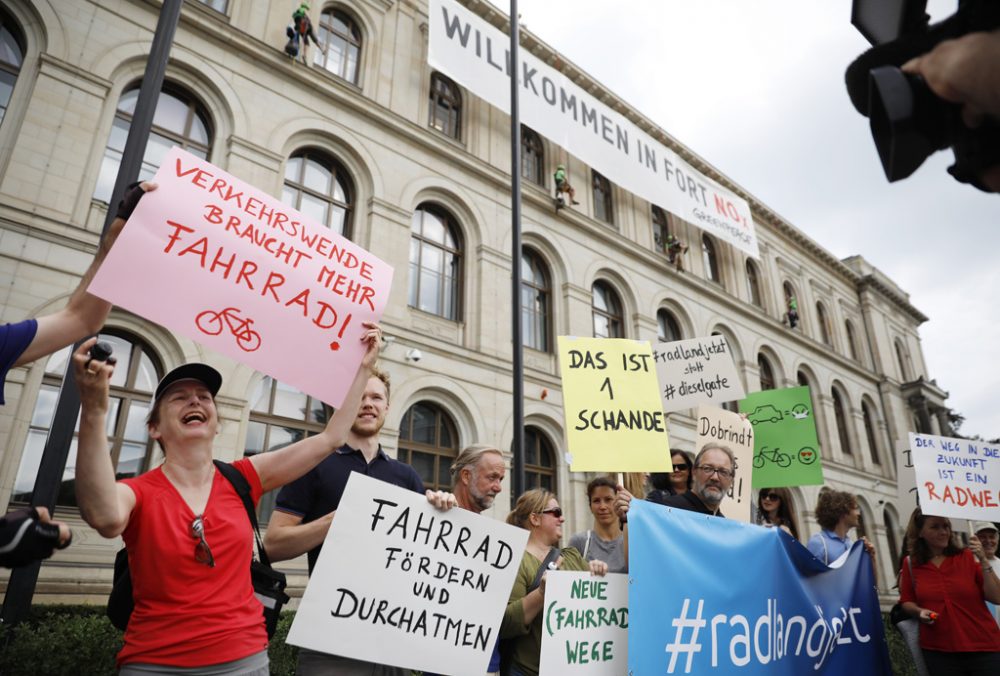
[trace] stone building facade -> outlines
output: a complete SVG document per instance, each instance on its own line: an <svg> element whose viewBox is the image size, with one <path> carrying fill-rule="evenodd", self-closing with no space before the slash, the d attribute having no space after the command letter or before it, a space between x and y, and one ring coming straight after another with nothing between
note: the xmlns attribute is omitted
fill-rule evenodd
<svg viewBox="0 0 1000 676"><path fill-rule="evenodd" d="M152 174L164 149L177 144L321 220L395 267L395 280L383 322L390 341L382 357L394 383L384 440L387 451L415 465L429 486L445 485L450 458L470 442L511 447L510 157L508 117L428 66L427 4L412 0L347 0L315 3L311 14L327 53L311 47L309 67L283 53L290 4L271 0L186 1L177 31L143 172ZM881 588L892 586L892 564L908 514L896 498L894 443L912 430L948 434L946 395L928 376L917 329L927 318L911 305L905 292L861 257L837 258L559 55L564 73L750 204L762 249L758 261L609 182L566 150L525 128L523 136L523 310L528 482L554 488L568 511L567 535L589 524L584 477L566 468L555 335L610 335L646 340L726 335L746 390L807 384L812 390L827 485L858 493L867 534L877 542ZM0 320L11 321L52 311L64 303L94 253L160 8L159 1L0 0L0 112ZM223 460L273 449L322 427L324 406L287 386L117 308L105 328L119 355L109 436L120 476L146 471L162 459L142 425L156 378L183 361L206 361L220 369L226 378L218 399L222 430L216 449ZM0 506L15 506L28 499L66 358L65 353L10 372L0 415ZM74 524L75 544L43 566L38 599L104 601L116 548L82 524L72 502L72 455L57 513ZM581 205L554 212L552 175L564 163ZM802 532L817 531L812 512L819 486L792 489ZM691 450L695 436L694 419L688 413L669 416L672 446ZM682 273L669 264L663 243L668 232L690 245ZM501 28L506 19L486 1L465 0L468 7ZM537 37L526 33L524 47L550 63L557 55ZM790 294L798 300L800 323L791 329L785 315ZM507 482L491 516L504 516L511 488ZM304 559L288 564L301 590Z"/></svg>

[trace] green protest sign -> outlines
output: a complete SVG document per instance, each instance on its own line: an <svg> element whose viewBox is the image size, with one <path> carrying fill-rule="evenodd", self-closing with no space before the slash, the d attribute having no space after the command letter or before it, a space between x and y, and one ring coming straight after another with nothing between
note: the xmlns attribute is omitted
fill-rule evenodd
<svg viewBox="0 0 1000 676"><path fill-rule="evenodd" d="M807 386L752 393L739 402L740 413L746 413L754 431L753 488L822 485L823 479L820 452L810 394Z"/></svg>

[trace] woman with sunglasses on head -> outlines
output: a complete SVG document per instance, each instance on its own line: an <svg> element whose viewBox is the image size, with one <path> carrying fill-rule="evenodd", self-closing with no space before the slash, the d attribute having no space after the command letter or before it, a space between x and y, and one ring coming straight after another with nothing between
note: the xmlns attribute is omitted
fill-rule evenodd
<svg viewBox="0 0 1000 676"><path fill-rule="evenodd" d="M912 513L905 535L909 555L903 562L899 579L900 601L903 611L920 622L919 641L930 676L994 676L1000 673L1000 630L988 611L985 601L1000 603L1000 580L990 564L978 536L970 535L968 548L960 547L953 533L950 520L943 517L926 515L918 508Z"/></svg>
<svg viewBox="0 0 1000 676"><path fill-rule="evenodd" d="M757 507L758 513L758 524L770 527L779 527L798 541L798 533L795 521L794 509L791 500L790 492L784 488L764 488L759 491Z"/></svg>
<svg viewBox="0 0 1000 676"><path fill-rule="evenodd" d="M89 339L72 355L81 401L75 490L83 519L107 539L121 535L127 548L133 589L134 607L117 660L120 674L196 674L266 676L269 671L266 633L261 605L254 594L250 574L254 538L245 506L232 484L213 466L214 443L220 424L215 397L222 384L221 374L206 364L185 364L169 372L157 385L147 423L149 436L156 440L165 454L163 464L137 477L116 481L105 430L109 404L109 382L114 369L113 361L94 361L87 353L97 339ZM298 478L343 444L358 412L362 392L376 363L382 332L377 325L365 322L366 353L341 406L321 432L281 449L232 462L249 484L254 504L263 494Z"/></svg>
<svg viewBox="0 0 1000 676"><path fill-rule="evenodd" d="M528 541L509 599L500 630L500 639L511 639L502 644L505 665L510 662L509 676L537 676L539 672L545 587L547 570L589 571L593 574L601 576L607 573L607 564L598 560L587 562L575 548L557 549L565 519L554 494L543 489L531 489L521 495L512 511L507 515L506 522L530 531Z"/></svg>

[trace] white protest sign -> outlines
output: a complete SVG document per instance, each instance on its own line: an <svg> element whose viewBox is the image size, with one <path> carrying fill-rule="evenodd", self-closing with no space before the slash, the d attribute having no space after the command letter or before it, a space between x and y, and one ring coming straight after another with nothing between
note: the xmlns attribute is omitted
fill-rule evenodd
<svg viewBox="0 0 1000 676"><path fill-rule="evenodd" d="M1000 446L971 440L910 433L910 449L915 471L920 505L924 514L972 520L1000 521Z"/></svg>
<svg viewBox="0 0 1000 676"><path fill-rule="evenodd" d="M287 638L288 644L387 665L451 675L485 674L498 636L499 628L527 539L527 531L457 508L442 512L431 506L423 495L356 473L352 473Z"/></svg>
<svg viewBox="0 0 1000 676"><path fill-rule="evenodd" d="M748 202L693 167L678 154L528 50L521 49L519 73L521 121L597 170L619 185L729 243L758 259L759 246ZM506 34L454 0L430 0L428 10L429 36L428 63L492 105L509 114L510 81L507 49L510 43Z"/></svg>
<svg viewBox="0 0 1000 676"><path fill-rule="evenodd" d="M624 574L609 574L603 577L596 577L587 572L552 571L547 574L540 663L539 668L540 676L569 676L578 674L592 676L621 676L627 673L628 597L628 576Z"/></svg>
<svg viewBox="0 0 1000 676"><path fill-rule="evenodd" d="M904 520L917 507L917 497L916 478L909 441L897 439L895 445L897 476L897 490L898 506L901 515L904 515Z"/></svg>
<svg viewBox="0 0 1000 676"><path fill-rule="evenodd" d="M754 500L754 492L752 488L752 480L754 448L753 426L749 421L738 414L722 409L700 405L697 409L697 435L695 447L698 452L708 443L717 443L727 447L733 452L736 462L736 474L730 489L720 506L720 510L726 517L747 523L751 523L751 504Z"/></svg>
<svg viewBox="0 0 1000 676"><path fill-rule="evenodd" d="M742 399L745 395L733 358L732 353L724 336L719 335L666 343L658 343L653 346L653 353L664 411L669 412L689 408L698 403L709 403L720 407L723 402Z"/></svg>

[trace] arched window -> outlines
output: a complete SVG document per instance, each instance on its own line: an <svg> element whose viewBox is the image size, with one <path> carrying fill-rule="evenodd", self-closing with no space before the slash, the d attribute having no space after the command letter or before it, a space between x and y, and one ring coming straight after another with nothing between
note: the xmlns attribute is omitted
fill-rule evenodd
<svg viewBox="0 0 1000 676"><path fill-rule="evenodd" d="M852 451L848 429L848 424L845 404L838 390L833 387L832 396L836 423L840 444L842 451L845 455L852 455Z"/></svg>
<svg viewBox="0 0 1000 676"><path fill-rule="evenodd" d="M173 83L165 82L159 96L149 137L139 176L140 180L147 180L154 175L166 153L175 145L200 158L207 159L211 149L213 130L207 110L191 93ZM139 93L140 83L136 82L121 95L101 167L93 198L107 203L111 197Z"/></svg>
<svg viewBox="0 0 1000 676"><path fill-rule="evenodd" d="M763 309L763 303L760 282L760 278L756 264L750 259L746 259L746 274L750 300L752 304Z"/></svg>
<svg viewBox="0 0 1000 676"><path fill-rule="evenodd" d="M683 339L683 334L678 321L676 317L668 310L662 308L657 312L658 334L658 340L661 342L675 342Z"/></svg>
<svg viewBox="0 0 1000 676"><path fill-rule="evenodd" d="M721 285L722 281L716 248L712 238L708 235L703 235L702 240L702 246L703 262L706 274L708 279Z"/></svg>
<svg viewBox="0 0 1000 676"><path fill-rule="evenodd" d="M863 401L862 406L863 419L865 430L866 438L872 462L877 465L881 465L877 439L875 432L875 424L873 415L868 403Z"/></svg>
<svg viewBox="0 0 1000 676"><path fill-rule="evenodd" d="M436 72L431 75L429 125L455 140L461 140L461 129L462 97L459 87L453 81Z"/></svg>
<svg viewBox="0 0 1000 676"><path fill-rule="evenodd" d="M523 179L544 187L544 146L541 138L537 133L526 127L522 126L521 131L521 170Z"/></svg>
<svg viewBox="0 0 1000 676"><path fill-rule="evenodd" d="M760 384L761 391L772 390L776 388L775 378L772 366L766 356L762 352L758 356L758 364Z"/></svg>
<svg viewBox="0 0 1000 676"><path fill-rule="evenodd" d="M319 29L319 41L328 47L325 55L319 48L314 51L314 61L333 74L349 82L357 84L362 43L362 35L357 23L344 12L336 9L327 9L321 13Z"/></svg>
<svg viewBox="0 0 1000 676"><path fill-rule="evenodd" d="M20 27L7 12L0 6L0 125L3 120L11 98L14 86L22 66L26 49L26 43Z"/></svg>
<svg viewBox="0 0 1000 676"><path fill-rule="evenodd" d="M111 380L106 432L116 479L135 477L151 468L154 454L159 449L148 435L146 424L154 389L163 372L159 358L147 345L131 334L117 333L101 334L100 339L111 344L117 363ZM18 503L29 503L46 439L52 426L61 383L72 348L66 347L48 358L45 373L32 416L11 501ZM77 450L77 435L75 431L56 503L65 506L75 506L75 466Z"/></svg>
<svg viewBox="0 0 1000 676"><path fill-rule="evenodd" d="M895 342L895 349L901 380L904 382L909 382L912 378L909 359L901 342L898 338Z"/></svg>
<svg viewBox="0 0 1000 676"><path fill-rule="evenodd" d="M667 237L669 232L668 225L668 218L665 212L654 204L651 208L651 215L654 243L655 249L661 253L667 253Z"/></svg>
<svg viewBox="0 0 1000 676"><path fill-rule="evenodd" d="M555 454L551 443L545 434L533 426L525 426L525 489L540 488L554 492L556 485Z"/></svg>
<svg viewBox="0 0 1000 676"><path fill-rule="evenodd" d="M314 149L296 151L289 159L286 165L282 196L282 201L323 224L339 234L349 238L351 234L351 220L353 200L353 188L349 175L336 160L324 152Z"/></svg>
<svg viewBox="0 0 1000 676"><path fill-rule="evenodd" d="M279 450L302 439L321 432L324 428L332 411L322 402L269 376L265 376L250 399L251 406L245 446L245 457L250 457L259 453ZM273 511L278 488L262 496L258 504L259 522L267 523Z"/></svg>
<svg viewBox="0 0 1000 676"><path fill-rule="evenodd" d="M624 338L622 305L615 291L606 282L598 281L593 284L592 291L592 310L594 330L594 336L600 338Z"/></svg>
<svg viewBox="0 0 1000 676"><path fill-rule="evenodd" d="M817 434L819 431L817 419L818 419L818 410L816 406L814 394L814 389L811 383L810 379L804 371L800 370L797 373L797 382L799 386L808 387L809 389L810 403L813 419L817 426Z"/></svg>
<svg viewBox="0 0 1000 676"><path fill-rule="evenodd" d="M415 211L411 223L409 306L456 321L460 314L461 260L461 246L458 227L451 215L441 208L430 204L423 204Z"/></svg>
<svg viewBox="0 0 1000 676"><path fill-rule="evenodd" d="M530 249L524 249L521 270L521 291L522 333L524 345L547 353L550 349L549 329L550 323L550 283L545 264L539 255Z"/></svg>
<svg viewBox="0 0 1000 676"><path fill-rule="evenodd" d="M847 320L845 322L845 330L848 346L849 356L856 361L859 361L859 355L857 347L857 341L854 327L851 321Z"/></svg>
<svg viewBox="0 0 1000 676"><path fill-rule="evenodd" d="M594 215L595 219L611 224L614 223L613 211L612 188L609 180L597 172L592 169L592 186L594 210Z"/></svg>
<svg viewBox="0 0 1000 676"><path fill-rule="evenodd" d="M817 322L819 326L820 337L823 343L827 345L832 345L830 326L826 310L823 304L817 301L816 306Z"/></svg>
<svg viewBox="0 0 1000 676"><path fill-rule="evenodd" d="M438 405L426 401L413 404L403 416L400 427L398 456L401 461L410 465L414 468L428 490L451 490L450 466L457 456L459 449L459 441L454 422L448 414Z"/></svg>

